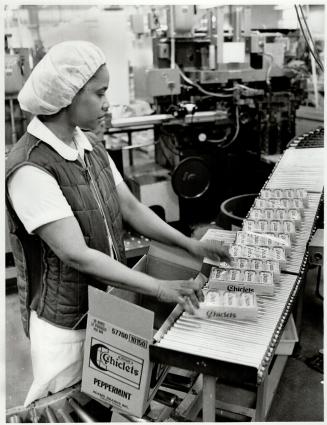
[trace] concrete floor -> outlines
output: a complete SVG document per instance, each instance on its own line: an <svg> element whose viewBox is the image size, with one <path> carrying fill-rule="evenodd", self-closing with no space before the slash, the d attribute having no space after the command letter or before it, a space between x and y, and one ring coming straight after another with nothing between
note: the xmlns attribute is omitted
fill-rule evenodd
<svg viewBox="0 0 327 425"><path fill-rule="evenodd" d="M317 279L317 268L308 271L304 296L304 307L302 321L301 332L299 336L299 344L294 351L293 356L289 357L281 382L274 399L268 419L268 421L324 421L324 394L323 383L324 375L309 367L305 364L305 360L316 354L319 350L323 348L324 341L323 322L323 301L315 295L315 291Z"/></svg>
<svg viewBox="0 0 327 425"><path fill-rule="evenodd" d="M317 269L308 270L305 291L303 317L300 339L300 344L293 355L288 359L287 364L268 416L268 421L323 421L324 417L323 406L323 375L307 366L304 361L316 353L323 345L323 301L314 294L317 275ZM24 335L20 319L19 306L17 294L12 294L6 296L6 408L22 405L32 380L31 364L29 352L29 341ZM235 395L241 399L242 395Z"/></svg>

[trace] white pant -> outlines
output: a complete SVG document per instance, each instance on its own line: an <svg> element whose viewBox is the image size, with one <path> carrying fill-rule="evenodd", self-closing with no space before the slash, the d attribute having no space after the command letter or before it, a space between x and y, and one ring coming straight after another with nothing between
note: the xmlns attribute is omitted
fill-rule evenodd
<svg viewBox="0 0 327 425"><path fill-rule="evenodd" d="M32 310L30 320L30 330L31 352L33 375L34 379L25 401L24 405L25 407L37 399L47 396L49 391L55 393L68 387L76 383L81 380L82 373L83 353L85 334L85 330L70 330L57 327L37 317L36 312Z"/></svg>

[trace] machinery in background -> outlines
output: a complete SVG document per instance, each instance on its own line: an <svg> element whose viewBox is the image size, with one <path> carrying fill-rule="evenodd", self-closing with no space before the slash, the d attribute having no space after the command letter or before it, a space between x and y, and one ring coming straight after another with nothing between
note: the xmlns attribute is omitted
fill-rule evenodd
<svg viewBox="0 0 327 425"><path fill-rule="evenodd" d="M18 93L23 86L31 70L30 69L29 59L30 51L26 48L9 48L9 42L10 34L5 34L5 41L4 71L5 81L5 135L6 153L10 150L13 144L22 136L26 129L26 118L23 114L18 104L17 97Z"/></svg>
<svg viewBox="0 0 327 425"><path fill-rule="evenodd" d="M257 192L273 167L262 161L263 157L282 153L288 142L295 135L295 113L303 97L305 80L297 79L289 73L286 66L288 61L296 56L298 31L261 31L251 29L251 9L247 7L231 6L230 11L230 20L233 26L232 33L224 33L225 7L217 7L207 11L207 18L202 20L201 30L194 31L194 22L196 18L196 6L168 6L167 11L167 31L159 30L158 18L149 21L157 23L156 29L152 27L152 38L153 68L134 68L135 96L151 103L157 114L171 114L173 119L163 121L155 125L156 153L156 163L172 172L172 185L179 198L181 220L189 224L214 220L217 215L220 203L225 199L236 194Z"/></svg>

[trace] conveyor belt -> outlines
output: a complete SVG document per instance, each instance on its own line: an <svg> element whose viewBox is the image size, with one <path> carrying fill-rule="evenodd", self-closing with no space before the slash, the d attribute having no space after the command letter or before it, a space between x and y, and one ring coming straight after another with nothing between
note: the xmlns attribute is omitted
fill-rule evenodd
<svg viewBox="0 0 327 425"><path fill-rule="evenodd" d="M241 379L253 379L255 375L258 385L264 378L267 368L270 364L282 331L292 308L301 283L306 262L308 257L307 247L314 228L323 189L324 153L322 148L308 148L294 149L295 143L284 154L264 186L269 189L305 189L308 193L308 204L304 211L302 220L286 262L286 268L281 276L280 283L275 283L274 294L269 296L256 296L259 310L257 321L237 321L229 319L212 320L196 318L178 309L169 317L155 336L156 342L150 349L154 360L168 364L194 370L209 375L223 377L232 376ZM235 241L236 232L212 229L207 232L204 238L221 240L231 244ZM320 130L311 140L315 137L322 135Z"/></svg>
<svg viewBox="0 0 327 425"><path fill-rule="evenodd" d="M155 336L156 342L151 351L154 360L176 366L188 368L204 373L210 373L215 376L225 377L239 374L241 378L246 377L249 382L255 378L257 383L260 382L277 346L284 326L287 320L299 287L299 278L284 273L281 278L280 284L276 284L274 296L257 296L259 310L258 321L252 322L229 320L221 320L199 319L184 312L180 315L181 311L177 310L176 314L171 316Z"/></svg>
<svg viewBox="0 0 327 425"><path fill-rule="evenodd" d="M266 189L303 188L310 192L322 193L324 182L324 164L325 156L323 148L295 149L289 148L284 154L274 169L272 174L265 186Z"/></svg>
<svg viewBox="0 0 327 425"><path fill-rule="evenodd" d="M207 319L199 319L184 312L156 345L166 348L178 349L183 352L188 352L199 356L222 360L228 363L235 363L253 367L259 369L268 346L271 344L277 324L289 299L295 284L296 277L288 275L282 275L280 284L276 284L274 296L270 297L257 296L257 300L259 309L257 322L222 320L218 321Z"/></svg>

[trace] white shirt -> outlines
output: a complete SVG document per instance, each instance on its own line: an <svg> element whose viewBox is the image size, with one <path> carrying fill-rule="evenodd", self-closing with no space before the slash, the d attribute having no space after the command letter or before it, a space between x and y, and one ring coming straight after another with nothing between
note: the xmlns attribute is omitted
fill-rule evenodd
<svg viewBox="0 0 327 425"><path fill-rule="evenodd" d="M8 184L8 189L11 201L16 213L26 229L28 233L32 234L34 230L43 225L54 221L68 217L73 216L71 208L63 194L55 178L46 172L32 165L26 165L19 168L10 178ZM71 148L59 139L35 116L28 126L27 131L31 134L49 145L66 160L75 161L79 154L83 159L85 150L91 151L93 149L91 144L83 132L77 126L75 132L74 137L78 150ZM108 155L111 168L116 186L123 180L121 175L109 155Z"/></svg>

